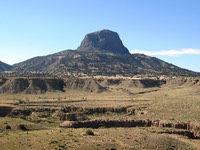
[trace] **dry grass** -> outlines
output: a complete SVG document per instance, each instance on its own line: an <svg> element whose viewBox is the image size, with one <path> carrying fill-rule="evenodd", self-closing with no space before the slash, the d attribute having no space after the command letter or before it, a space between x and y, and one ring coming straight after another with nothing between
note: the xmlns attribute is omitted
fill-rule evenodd
<svg viewBox="0 0 200 150"><path fill-rule="evenodd" d="M92 93L79 90L67 90L66 92L50 93L33 95L21 94L0 94L0 105L11 105L14 103L23 104L26 106L15 105L15 106L24 108L33 107L60 107L64 106L85 107L116 107L131 106L137 110L133 115L109 113L103 114L95 114L87 116L91 119L151 119L170 120L187 122L190 121L200 121L200 95L196 91L195 87L187 87L179 86L175 87L149 88L145 89L137 88L131 88L125 87L114 86L110 87L108 92L98 93ZM159 134L159 130L165 130L167 129L153 128L113 128L91 129L96 134L93 136L86 136L85 133L86 129L64 129L47 124L37 123L31 123L22 119L10 118L0 118L0 126L2 127L6 124L12 125L17 124L24 124L33 129L30 131L21 131L15 130L7 131L3 130L0 134L0 149L18 149L22 150L29 149L81 149L104 149L199 149L200 145L200 141L187 139L186 137L174 135L163 134Z"/></svg>
<svg viewBox="0 0 200 150"><path fill-rule="evenodd" d="M98 129L92 129L95 135L93 136L89 136L85 134L87 129L67 129L53 128L53 129L34 131L24 132L20 131L12 132L5 132L0 135L1 136L0 145L0 149L7 149L12 150L16 149L23 150L28 149L32 150L39 149L81 149L85 150L102 149L126 149L124 150L133 149L192 149L196 149L190 145L191 143L199 144L195 141L190 141L184 138L180 137L171 136L164 134L160 134L156 133L156 128L149 129L143 128L120 128ZM187 143L184 142L184 140L187 140Z"/></svg>

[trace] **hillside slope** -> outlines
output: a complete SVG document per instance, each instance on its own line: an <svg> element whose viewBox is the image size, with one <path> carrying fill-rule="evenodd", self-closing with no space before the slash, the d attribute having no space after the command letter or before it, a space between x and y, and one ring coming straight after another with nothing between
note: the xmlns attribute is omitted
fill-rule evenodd
<svg viewBox="0 0 200 150"><path fill-rule="evenodd" d="M9 65L0 61L0 71L3 71L11 69L12 67Z"/></svg>
<svg viewBox="0 0 200 150"><path fill-rule="evenodd" d="M158 75L179 76L196 76L200 75L200 74L192 71L180 68L172 64L170 64L154 57L147 56L142 54L134 54L130 55L124 54L125 55L111 53L95 52L85 52L68 50L63 52L41 57L36 57L21 63L15 64L13 70L18 71L25 74L27 72L42 72L46 74L53 75L61 75L78 74L83 73L81 74L94 75L105 75L110 76L121 75L125 76L140 75L147 75L154 76Z"/></svg>
<svg viewBox="0 0 200 150"><path fill-rule="evenodd" d="M14 65L12 70L25 74L32 72L39 72L50 75L57 76L57 75L62 76L72 74L102 75L109 76L123 75L124 76L142 75L153 76L161 75L174 76L199 76L200 74L195 72L180 68L176 66L163 61L154 57L147 56L142 54L130 54L126 47L123 44L117 33L112 31L106 30L102 30L86 35L77 50L68 50L60 52L50 55L40 57L36 57L20 63Z"/></svg>

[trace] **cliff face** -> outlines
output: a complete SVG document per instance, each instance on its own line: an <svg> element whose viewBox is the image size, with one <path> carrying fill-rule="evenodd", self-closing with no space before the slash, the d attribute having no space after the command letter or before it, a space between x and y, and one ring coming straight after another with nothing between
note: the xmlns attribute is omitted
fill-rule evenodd
<svg viewBox="0 0 200 150"><path fill-rule="evenodd" d="M103 30L95 32L86 35L81 44L78 48L77 50L84 51L102 51L115 53L126 54L130 54L128 50L123 44L118 34L115 32L108 30Z"/></svg>

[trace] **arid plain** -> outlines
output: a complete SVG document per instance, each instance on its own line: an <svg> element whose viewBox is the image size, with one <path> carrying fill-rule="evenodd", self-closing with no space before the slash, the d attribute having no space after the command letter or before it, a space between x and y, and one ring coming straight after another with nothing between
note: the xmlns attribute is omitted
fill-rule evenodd
<svg viewBox="0 0 200 150"><path fill-rule="evenodd" d="M34 94L20 93L14 93L5 92L0 95L1 115L5 115L0 118L0 149L21 149L34 149L53 149L57 150L68 149L118 149L195 149L199 149L200 145L200 126L199 122L200 118L200 82L199 78L180 77L174 78L152 79L112 78L88 77L90 78L64 80L65 86L64 91L40 92L36 91Z"/></svg>

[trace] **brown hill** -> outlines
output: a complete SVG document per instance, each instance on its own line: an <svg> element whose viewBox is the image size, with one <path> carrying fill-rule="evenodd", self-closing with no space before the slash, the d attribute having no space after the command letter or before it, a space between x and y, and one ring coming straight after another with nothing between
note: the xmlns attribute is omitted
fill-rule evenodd
<svg viewBox="0 0 200 150"><path fill-rule="evenodd" d="M144 88L159 87L163 84L165 84L165 82L161 80L146 79L142 79L140 80L126 80L121 83L121 86L125 86L126 88L126 86L131 87Z"/></svg>
<svg viewBox="0 0 200 150"><path fill-rule="evenodd" d="M108 87L113 85L117 86L121 84L122 80L120 79L98 79L98 83L105 87Z"/></svg>
<svg viewBox="0 0 200 150"><path fill-rule="evenodd" d="M37 78L39 79L33 79L29 81L29 85L27 89L23 92L28 93L44 93L48 91L52 92L59 91L63 91L64 83L62 80L58 79L41 79Z"/></svg>
<svg viewBox="0 0 200 150"><path fill-rule="evenodd" d="M126 88L126 87L133 88L144 88L161 87L162 85L167 86L171 86L175 87L180 86L193 87L196 92L200 93L200 78L185 77L169 78L161 80L151 79L117 79L113 78L113 79L102 78L98 79L92 78L73 78L69 77L71 78L58 79L54 78L18 78L0 79L0 93L20 93L33 94L51 92L60 91L62 92L69 89L76 90L81 90L91 92L100 92L109 91L106 89L108 89L113 86Z"/></svg>
<svg viewBox="0 0 200 150"><path fill-rule="evenodd" d="M57 91L63 91L64 83L62 80L58 79L44 79L34 78L30 79L26 78L14 78L10 79L4 79L4 83L1 84L0 89L0 93L25 93L29 94L44 93L48 91L50 92Z"/></svg>
<svg viewBox="0 0 200 150"><path fill-rule="evenodd" d="M166 85L177 86L189 86L200 87L200 80L199 78L185 77L178 77L174 78L170 78L166 80L167 85L166 83Z"/></svg>
<svg viewBox="0 0 200 150"><path fill-rule="evenodd" d="M200 78L198 77L195 78L191 77L178 77L174 78L170 78L166 79L166 85L164 86L169 86L174 87L178 86L187 87L193 87L193 89L194 89L196 93L200 94Z"/></svg>
<svg viewBox="0 0 200 150"><path fill-rule="evenodd" d="M105 87L114 86L112 85L116 86L127 87L144 88L159 87L164 84L165 84L165 81L163 80L146 79L99 79L98 81L100 84L101 85Z"/></svg>
<svg viewBox="0 0 200 150"><path fill-rule="evenodd" d="M144 88L159 87L164 84L165 84L165 81L161 80L145 79L107 79L101 78L103 79L87 78L73 78L69 77L71 78L58 79L54 78L17 78L1 79L0 82L0 93L20 93L33 94L49 92L61 91L61 92L69 89L76 90L81 90L91 92L102 92L107 91L107 89L111 86L127 87L140 88Z"/></svg>
<svg viewBox="0 0 200 150"><path fill-rule="evenodd" d="M86 91L95 92L101 92L106 91L106 88L97 83L97 81L91 78L87 79L86 79L70 78L66 80L65 83L66 84L65 87L69 89L81 89Z"/></svg>
<svg viewBox="0 0 200 150"><path fill-rule="evenodd" d="M27 79L20 78L16 79L12 78L14 79L7 79L5 83L0 87L0 92L3 93L20 93L22 92L28 87L29 83Z"/></svg>

